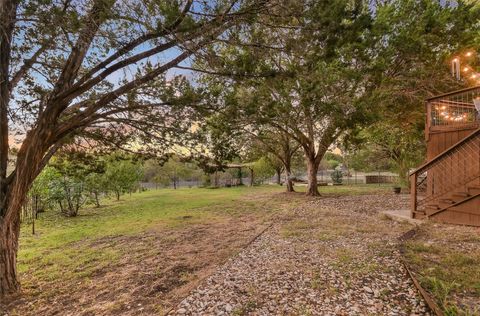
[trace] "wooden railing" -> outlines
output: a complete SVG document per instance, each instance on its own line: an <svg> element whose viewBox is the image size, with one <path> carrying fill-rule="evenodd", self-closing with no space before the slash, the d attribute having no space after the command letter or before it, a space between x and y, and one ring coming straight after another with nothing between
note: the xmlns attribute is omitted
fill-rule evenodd
<svg viewBox="0 0 480 316"><path fill-rule="evenodd" d="M475 128L479 126L480 121L478 117L478 113L475 107L475 103L477 99L480 101L480 87L474 87L438 96L427 100L427 113L426 132L439 131L464 128Z"/></svg>
<svg viewBox="0 0 480 316"><path fill-rule="evenodd" d="M471 134L443 152L428 162L424 164L410 174L412 212L425 212L426 207L435 203L450 193L463 191L466 185L480 178L480 129L478 129Z"/></svg>

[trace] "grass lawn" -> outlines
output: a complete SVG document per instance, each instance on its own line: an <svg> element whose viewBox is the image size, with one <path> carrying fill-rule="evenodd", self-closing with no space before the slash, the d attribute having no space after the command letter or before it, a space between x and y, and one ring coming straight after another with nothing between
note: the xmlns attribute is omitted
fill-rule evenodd
<svg viewBox="0 0 480 316"><path fill-rule="evenodd" d="M282 194L284 188L270 185L265 186L212 189L187 188L176 190L167 189L153 190L122 197L121 201L105 200L103 207L82 209L77 218L66 218L53 211L40 214L40 219L36 221L36 234L32 236L30 226L25 224L21 231L18 266L22 289L21 297L6 307L12 315L47 315L66 312L78 315L115 313L136 315L140 312L162 314L180 297L194 286L213 269L240 250L257 234L266 227L274 215L297 205L305 199L302 194ZM352 194L375 194L390 191L390 186L361 185L355 186L320 187L321 193L326 196ZM306 187L296 186L298 192L304 191Z"/></svg>
<svg viewBox="0 0 480 316"><path fill-rule="evenodd" d="M173 190L169 189L155 190L123 196L120 201L110 200L105 200L102 207L81 210L79 216L74 218L63 217L54 212L49 212L42 214L40 220L36 222L36 235L32 236L29 228L25 225L22 229L19 256L21 260L19 264L20 272L26 271L28 264L40 254L44 255L41 260L47 259L51 253L51 249L60 248L67 244L80 241L92 240L107 236L126 235L134 235L146 230L180 226L195 223L213 221L222 214L218 212L218 207L222 207L225 213L235 213L234 202L252 190L246 186L227 190L211 189L185 189ZM265 192L279 190L275 187L265 187L258 190ZM42 252L49 250L46 255Z"/></svg>

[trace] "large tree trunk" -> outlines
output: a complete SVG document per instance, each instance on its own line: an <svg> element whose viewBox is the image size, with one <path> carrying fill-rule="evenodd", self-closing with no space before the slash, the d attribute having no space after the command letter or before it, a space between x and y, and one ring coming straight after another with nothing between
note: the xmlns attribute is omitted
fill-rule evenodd
<svg viewBox="0 0 480 316"><path fill-rule="evenodd" d="M19 219L13 222L8 222L2 221L0 228L0 297L17 292L19 289L19 282L17 281L16 260L18 247Z"/></svg>
<svg viewBox="0 0 480 316"><path fill-rule="evenodd" d="M320 194L318 190L317 176L319 164L315 162L315 159L311 160L312 159L307 159L307 165L308 181L308 185L306 193L307 196L319 196Z"/></svg>
<svg viewBox="0 0 480 316"><path fill-rule="evenodd" d="M276 171L276 184L280 185L282 184L281 181L281 170L280 168L276 168L275 173Z"/></svg>
<svg viewBox="0 0 480 316"><path fill-rule="evenodd" d="M5 210L4 216L0 216L0 297L19 291L19 283L17 279L16 262L18 247L18 241L20 230L20 214L22 206L24 203L29 189L37 173L36 168L40 161L26 162L21 156L20 152L17 161L17 172L8 188L6 198L0 206L1 209Z"/></svg>
<svg viewBox="0 0 480 316"><path fill-rule="evenodd" d="M287 192L295 192L294 188L294 184L291 177L291 171L290 166L285 166L286 178L286 188Z"/></svg>
<svg viewBox="0 0 480 316"><path fill-rule="evenodd" d="M16 276L16 255L18 247L18 238L20 222L21 203L13 210L9 202L9 196L11 192L7 171L9 144L8 140L9 132L8 116L9 110L8 106L10 99L10 90L9 81L11 48L12 36L15 23L18 1L6 0L0 2L0 107L0 297L18 291L19 285Z"/></svg>

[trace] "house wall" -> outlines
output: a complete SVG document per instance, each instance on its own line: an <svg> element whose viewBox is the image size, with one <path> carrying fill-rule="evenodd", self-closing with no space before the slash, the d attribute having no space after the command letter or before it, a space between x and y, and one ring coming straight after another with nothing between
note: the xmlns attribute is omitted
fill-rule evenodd
<svg viewBox="0 0 480 316"><path fill-rule="evenodd" d="M430 131L427 137L427 161L431 160L439 154L455 144L469 135L479 127L477 126L473 127L455 130L444 130Z"/></svg>

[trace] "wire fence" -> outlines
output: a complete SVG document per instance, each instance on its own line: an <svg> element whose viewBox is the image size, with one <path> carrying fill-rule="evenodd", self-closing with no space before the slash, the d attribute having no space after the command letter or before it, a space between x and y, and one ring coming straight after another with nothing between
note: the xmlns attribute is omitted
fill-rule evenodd
<svg viewBox="0 0 480 316"><path fill-rule="evenodd" d="M228 187L242 185L248 185L252 182L250 177L242 177L241 181L237 178L228 175L228 173L219 173L217 176L213 175L209 181L205 181L205 179L197 178L186 180L179 180L174 184L173 182L168 185L150 182L141 182L140 185L143 189L181 188L206 187ZM360 172L351 170L342 172L342 177L341 184L345 185L384 184L399 184L399 178L397 174L386 171ZM332 185L334 182L332 175L335 170L320 170L317 175L317 180L320 185ZM278 179L276 175L262 181L254 179L253 183L273 184L277 183ZM307 175L303 173L294 175L295 182L300 183L307 183ZM282 184L286 182L286 178L283 174L280 178Z"/></svg>

